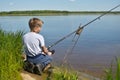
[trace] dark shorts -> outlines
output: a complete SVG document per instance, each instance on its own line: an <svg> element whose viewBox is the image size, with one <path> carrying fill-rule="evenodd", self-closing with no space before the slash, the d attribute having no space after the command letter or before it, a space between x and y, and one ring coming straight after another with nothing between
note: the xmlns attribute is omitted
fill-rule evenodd
<svg viewBox="0 0 120 80"><path fill-rule="evenodd" d="M41 65L45 66L50 63L51 63L52 59L52 57L48 55L40 54L34 57L28 57L27 55L27 60L35 64L43 64Z"/></svg>

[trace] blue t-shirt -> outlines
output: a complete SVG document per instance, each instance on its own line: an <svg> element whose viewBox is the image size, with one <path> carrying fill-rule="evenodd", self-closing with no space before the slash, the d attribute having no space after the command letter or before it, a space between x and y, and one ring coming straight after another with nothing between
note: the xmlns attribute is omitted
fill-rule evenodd
<svg viewBox="0 0 120 80"><path fill-rule="evenodd" d="M30 33L26 33L23 37L24 51L27 56L31 56L32 57L42 53L42 46L45 46L45 44L43 36L37 33L33 32L28 32Z"/></svg>

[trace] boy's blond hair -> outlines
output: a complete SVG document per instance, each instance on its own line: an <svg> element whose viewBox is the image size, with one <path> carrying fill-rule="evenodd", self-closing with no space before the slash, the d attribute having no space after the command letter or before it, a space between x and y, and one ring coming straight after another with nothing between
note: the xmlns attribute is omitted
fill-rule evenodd
<svg viewBox="0 0 120 80"><path fill-rule="evenodd" d="M29 20L29 28L32 30L37 26L41 27L44 22L41 20L37 18L33 18Z"/></svg>

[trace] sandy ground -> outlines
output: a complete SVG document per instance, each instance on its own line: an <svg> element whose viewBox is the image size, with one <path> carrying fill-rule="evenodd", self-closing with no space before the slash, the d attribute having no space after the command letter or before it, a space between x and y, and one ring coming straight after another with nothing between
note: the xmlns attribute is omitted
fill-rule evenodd
<svg viewBox="0 0 120 80"><path fill-rule="evenodd" d="M23 80L43 80L41 76L34 74L24 71L22 71L21 74ZM80 75L78 80L101 80L98 78L96 78L87 74L83 73L79 73L79 75Z"/></svg>
<svg viewBox="0 0 120 80"><path fill-rule="evenodd" d="M23 80L42 80L42 77L38 75L30 73L26 71L22 71L21 74Z"/></svg>

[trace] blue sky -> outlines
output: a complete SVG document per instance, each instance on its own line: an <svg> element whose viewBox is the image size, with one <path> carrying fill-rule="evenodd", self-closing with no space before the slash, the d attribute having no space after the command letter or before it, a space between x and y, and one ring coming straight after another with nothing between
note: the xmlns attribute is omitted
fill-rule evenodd
<svg viewBox="0 0 120 80"><path fill-rule="evenodd" d="M24 10L60 10L75 11L103 11L108 10L114 7L119 4L120 4L120 0L1 0L0 5L0 11L9 11ZM120 7L115 10L116 11L120 11Z"/></svg>

